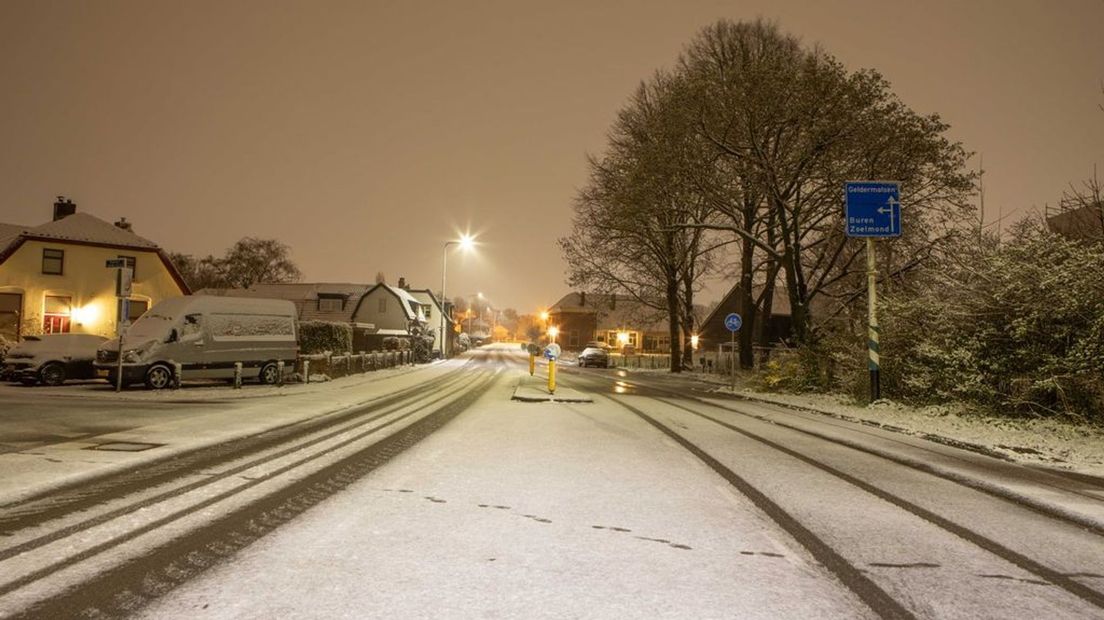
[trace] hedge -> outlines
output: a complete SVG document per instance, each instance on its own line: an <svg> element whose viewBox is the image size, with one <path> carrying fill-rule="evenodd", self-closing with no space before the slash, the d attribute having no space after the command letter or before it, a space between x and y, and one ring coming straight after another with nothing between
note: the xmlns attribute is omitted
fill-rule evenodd
<svg viewBox="0 0 1104 620"><path fill-rule="evenodd" d="M319 321L305 321L299 323L299 347L300 353L305 355L329 352L336 354L350 353L352 348L352 326L346 323Z"/></svg>

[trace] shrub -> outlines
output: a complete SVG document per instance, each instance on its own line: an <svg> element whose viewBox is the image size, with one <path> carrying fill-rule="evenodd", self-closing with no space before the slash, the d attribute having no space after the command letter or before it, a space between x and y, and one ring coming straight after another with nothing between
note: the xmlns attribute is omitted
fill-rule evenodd
<svg viewBox="0 0 1104 620"><path fill-rule="evenodd" d="M300 354L306 355L329 352L339 354L351 352L352 346L352 326L346 323L319 321L305 321L299 323L299 344Z"/></svg>
<svg viewBox="0 0 1104 620"><path fill-rule="evenodd" d="M895 392L914 401L967 400L1003 410L1038 415L1062 414L1104 420L1104 295L1104 250L1098 245L1077 243L1044 233L1035 233L984 251L962 252L943 260L931 273L922 290L886 297L883 315L883 385Z"/></svg>

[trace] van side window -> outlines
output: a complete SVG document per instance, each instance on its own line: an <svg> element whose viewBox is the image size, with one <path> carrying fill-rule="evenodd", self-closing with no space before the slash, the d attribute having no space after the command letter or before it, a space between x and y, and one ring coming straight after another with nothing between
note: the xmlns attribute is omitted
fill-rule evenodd
<svg viewBox="0 0 1104 620"><path fill-rule="evenodd" d="M197 336L201 334L201 323L202 315L196 314L193 314L184 316L184 321L181 332L181 337L185 339Z"/></svg>

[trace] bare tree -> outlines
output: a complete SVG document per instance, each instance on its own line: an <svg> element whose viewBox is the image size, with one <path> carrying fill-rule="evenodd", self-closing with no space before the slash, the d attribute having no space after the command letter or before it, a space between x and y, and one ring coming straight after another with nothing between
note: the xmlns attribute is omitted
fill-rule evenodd
<svg viewBox="0 0 1104 620"><path fill-rule="evenodd" d="M748 245L752 263L757 252L782 272L790 304L794 339L802 344L813 340L812 300L860 272L862 245L843 235L842 190L846 179L900 179L907 201L914 240L938 238L938 229L959 225L969 206L966 199L973 187L973 176L965 171L966 151L944 137L947 126L936 116L918 116L897 100L882 77L873 71L848 72L839 62L818 48L805 49L795 37L785 35L768 22L738 23L723 20L703 30L684 53L679 67L696 90L699 133L726 163L718 169L737 178L713 183L728 192L712 202L728 217L724 227L744 241L742 278L748 278ZM769 290L774 278L764 281Z"/></svg>
<svg viewBox="0 0 1104 620"><path fill-rule="evenodd" d="M685 175L681 147L687 133L676 77L658 72L649 82L640 85L627 106L622 109L610 133L608 153L600 159L589 158L590 178L576 199L572 235L559 240L568 267L569 283L599 292L627 294L645 306L667 315L672 352L671 370L678 373L683 367L681 335L693 327L693 295L699 289L701 276L711 268L710 245L702 230L682 226L702 212L700 196L694 192Z"/></svg>
<svg viewBox="0 0 1104 620"><path fill-rule="evenodd" d="M246 288L261 283L282 283L299 281L301 273L290 257L290 247L276 240L245 237L232 246L221 258L210 255L201 259L182 253L170 253L170 258L192 291L207 288Z"/></svg>
<svg viewBox="0 0 1104 620"><path fill-rule="evenodd" d="M289 246L275 239L262 239L246 237L237 242L218 263L223 279L229 287L247 288L258 283L282 283L299 281L301 273L291 259Z"/></svg>

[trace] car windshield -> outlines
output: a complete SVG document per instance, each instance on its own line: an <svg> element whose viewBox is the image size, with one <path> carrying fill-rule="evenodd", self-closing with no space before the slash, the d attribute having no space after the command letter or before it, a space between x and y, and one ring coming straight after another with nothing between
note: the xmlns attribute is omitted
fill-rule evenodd
<svg viewBox="0 0 1104 620"><path fill-rule="evenodd" d="M139 319L128 329L126 334L127 338L137 340L141 339L160 338L167 334L173 323L173 317L169 317L157 314L152 314L146 313Z"/></svg>

